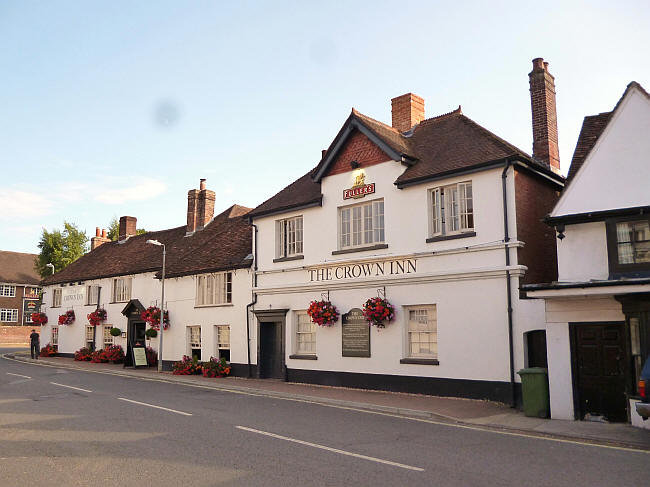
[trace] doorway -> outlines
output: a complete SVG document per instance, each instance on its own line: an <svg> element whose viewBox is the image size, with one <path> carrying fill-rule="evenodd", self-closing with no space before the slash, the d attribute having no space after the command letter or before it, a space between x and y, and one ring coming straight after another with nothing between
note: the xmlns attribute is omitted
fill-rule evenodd
<svg viewBox="0 0 650 487"><path fill-rule="evenodd" d="M574 400L580 419L584 419L586 415L603 417L611 422L627 422L626 382L628 375L629 357L624 323L586 323L584 324L572 324L572 357L574 373Z"/></svg>
<svg viewBox="0 0 650 487"><path fill-rule="evenodd" d="M261 322L259 326L259 378L269 378L284 379L284 357L283 334L283 327L281 322Z"/></svg>
<svg viewBox="0 0 650 487"><path fill-rule="evenodd" d="M127 341L127 347L124 365L127 366L132 366L132 350L133 346L139 346L146 347L146 335L145 337L146 325L144 322L134 321L130 320L128 324Z"/></svg>

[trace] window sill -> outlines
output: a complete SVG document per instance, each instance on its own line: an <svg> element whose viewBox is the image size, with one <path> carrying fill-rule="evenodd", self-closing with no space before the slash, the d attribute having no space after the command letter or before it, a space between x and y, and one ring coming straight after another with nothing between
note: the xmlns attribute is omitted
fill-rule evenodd
<svg viewBox="0 0 650 487"><path fill-rule="evenodd" d="M315 355L297 354L293 354L289 356L290 359L307 360L317 360L317 356Z"/></svg>
<svg viewBox="0 0 650 487"><path fill-rule="evenodd" d="M199 305L195 305L194 308L205 308L224 307L232 307L234 306L233 303L223 303L219 304L213 304Z"/></svg>
<svg viewBox="0 0 650 487"><path fill-rule="evenodd" d="M473 232L465 232L457 234L446 235L442 235L429 238L426 239L427 244L428 243L441 241L472 237L476 236L476 232L472 231Z"/></svg>
<svg viewBox="0 0 650 487"><path fill-rule="evenodd" d="M304 255L297 255L293 256L287 257L282 257L273 259L273 263L284 262L299 260L300 260L304 259Z"/></svg>
<svg viewBox="0 0 650 487"><path fill-rule="evenodd" d="M404 358L400 360L401 365L402 364L408 364L429 365L439 365L439 360L435 359L413 358Z"/></svg>
<svg viewBox="0 0 650 487"><path fill-rule="evenodd" d="M367 251L384 249L388 249L388 244L376 244L371 246L351 248L347 249L337 250L332 252L332 255L339 255L343 254L360 252Z"/></svg>
<svg viewBox="0 0 650 487"><path fill-rule="evenodd" d="M111 301L107 304L116 304L127 303L131 300L128 300L124 301Z"/></svg>

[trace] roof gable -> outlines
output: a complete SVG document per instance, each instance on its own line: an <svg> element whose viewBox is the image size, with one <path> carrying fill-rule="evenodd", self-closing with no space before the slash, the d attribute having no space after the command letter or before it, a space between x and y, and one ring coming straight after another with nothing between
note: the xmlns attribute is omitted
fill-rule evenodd
<svg viewBox="0 0 650 487"><path fill-rule="evenodd" d="M650 205L650 194L647 190L647 183L650 179L650 148L650 96L637 82L631 82L612 112L607 112L585 118L577 144L569 174L570 183L563 192L551 215L553 217L618 209L639 207Z"/></svg>

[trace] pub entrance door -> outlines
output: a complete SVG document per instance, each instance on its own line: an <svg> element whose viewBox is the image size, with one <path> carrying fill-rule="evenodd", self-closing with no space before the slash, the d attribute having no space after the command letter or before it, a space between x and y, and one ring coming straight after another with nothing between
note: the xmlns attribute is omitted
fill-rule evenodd
<svg viewBox="0 0 650 487"><path fill-rule="evenodd" d="M584 419L585 415L602 416L612 422L627 422L626 382L628 375L629 357L624 323L585 323L572 325L572 350L574 365L574 390L577 396L576 401L580 419Z"/></svg>
<svg viewBox="0 0 650 487"><path fill-rule="evenodd" d="M282 322L261 322L259 328L259 374L260 378L269 378L284 379L284 361L283 330Z"/></svg>
<svg viewBox="0 0 650 487"><path fill-rule="evenodd" d="M127 339L127 347L125 361L125 366L133 366L132 350L133 346L137 346L146 347L146 335L145 337L146 325L144 322L132 321L130 320L128 324Z"/></svg>

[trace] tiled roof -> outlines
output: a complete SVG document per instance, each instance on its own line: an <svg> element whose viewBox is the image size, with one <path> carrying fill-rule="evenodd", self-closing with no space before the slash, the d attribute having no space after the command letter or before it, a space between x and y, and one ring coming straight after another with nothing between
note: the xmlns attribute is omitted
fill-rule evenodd
<svg viewBox="0 0 650 487"><path fill-rule="evenodd" d="M211 271L249 267L252 261L246 257L251 254L252 242L250 226L244 216L249 209L234 204L215 218L202 230L186 236L186 226L146 233L131 237L122 242L108 242L81 257L61 271L43 280L44 285L160 271L163 254L160 247L145 243L150 239L157 240L166 245L166 276L171 277Z"/></svg>
<svg viewBox="0 0 650 487"><path fill-rule="evenodd" d="M23 253L7 251L0 251L0 282L20 284L29 284L38 285L41 279L37 272L34 268L35 264L35 259L39 256L36 254Z"/></svg>
<svg viewBox="0 0 650 487"><path fill-rule="evenodd" d="M459 108L452 112L422 121L412 130L406 133L402 133L390 126L366 116L354 109L343 127L347 127L352 119L356 120L380 139L396 153L407 158L410 165L395 183L399 186L408 185L482 165L503 160L507 157L517 157L561 182L562 178L554 174L546 164L533 159L523 151L502 139L465 116ZM322 196L319 182L315 182L312 178L315 174L326 174L325 157L317 167L288 186L250 212L248 217L256 217L285 211L312 204L320 204ZM343 128L328 150L332 150L343 132Z"/></svg>
<svg viewBox="0 0 650 487"><path fill-rule="evenodd" d="M567 177L567 183L571 181L600 136L607 125L613 112L607 112L596 115L585 117L583 123L573 156Z"/></svg>
<svg viewBox="0 0 650 487"><path fill-rule="evenodd" d="M258 206L249 213L247 217L256 217L304 206L320 204L322 198L320 182L315 182L312 178L312 170L292 183L276 194Z"/></svg>

